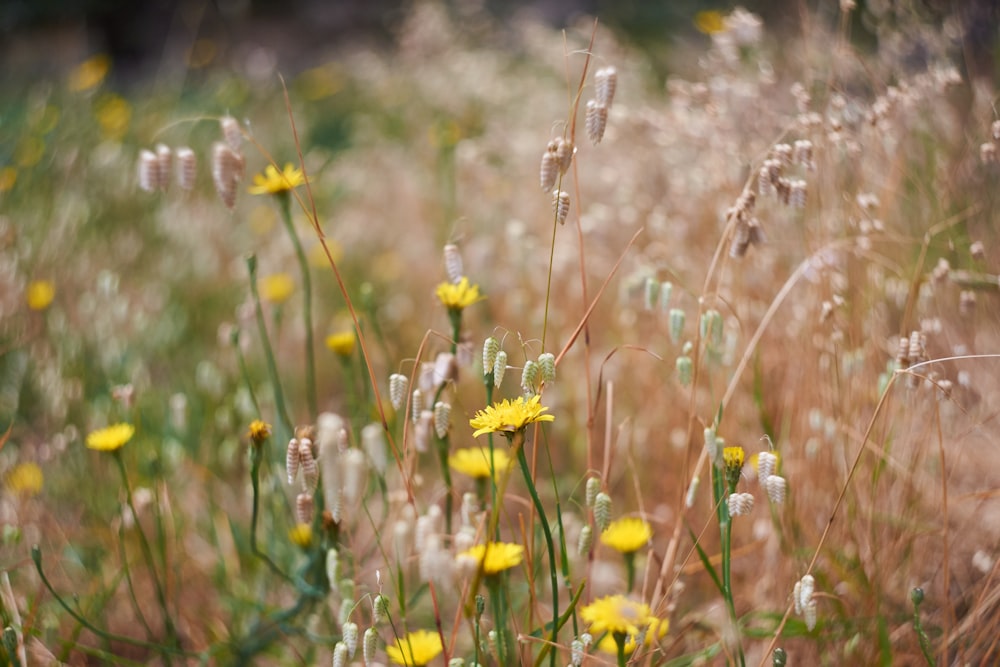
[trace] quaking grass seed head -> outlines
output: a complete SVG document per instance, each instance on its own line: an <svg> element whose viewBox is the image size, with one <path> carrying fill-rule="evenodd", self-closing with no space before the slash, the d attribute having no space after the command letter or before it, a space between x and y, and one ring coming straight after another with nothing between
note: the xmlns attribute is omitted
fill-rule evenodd
<svg viewBox="0 0 1000 667"><path fill-rule="evenodd" d="M593 144L599 144L603 138L606 128L608 113L607 107L600 104L595 100L588 100L586 107L585 124L588 137Z"/></svg>
<svg viewBox="0 0 1000 667"><path fill-rule="evenodd" d="M450 425L451 406L448 402L438 401L434 407L434 430L439 439L443 439L447 436Z"/></svg>
<svg viewBox="0 0 1000 667"><path fill-rule="evenodd" d="M494 337L490 336L485 340L483 348L483 370L485 376L494 372L494 367L500 348L500 342Z"/></svg>
<svg viewBox="0 0 1000 667"><path fill-rule="evenodd" d="M507 367L507 353L501 349L496 356L495 362L493 366L494 386L499 387L502 383Z"/></svg>
<svg viewBox="0 0 1000 667"><path fill-rule="evenodd" d="M197 172L197 159L193 150L188 147L181 147L176 150L175 156L176 158L176 171L177 181L180 188L187 191L193 189L196 180Z"/></svg>
<svg viewBox="0 0 1000 667"><path fill-rule="evenodd" d="M596 100L599 104L607 109L612 108L617 86L617 70L613 65L598 69L595 73L595 92Z"/></svg>
<svg viewBox="0 0 1000 667"><path fill-rule="evenodd" d="M559 172L559 168L558 157L553 150L548 150L542 154L540 169L540 183L541 189L545 192L551 192L555 186Z"/></svg>
<svg viewBox="0 0 1000 667"><path fill-rule="evenodd" d="M139 186L143 191L150 192L156 191L159 187L159 167L157 157L155 153L149 150L144 149L140 151L138 165L138 182Z"/></svg>
<svg viewBox="0 0 1000 667"><path fill-rule="evenodd" d="M389 377L389 385L390 401L394 409L398 410L403 406L408 386L408 379L404 374L394 373Z"/></svg>
<svg viewBox="0 0 1000 667"><path fill-rule="evenodd" d="M595 524L599 532L604 532L611 523L612 499L606 492L598 492L593 509Z"/></svg>
<svg viewBox="0 0 1000 667"><path fill-rule="evenodd" d="M551 353L542 353L538 358L537 362L539 367L541 380L547 383L554 381L556 376L555 356Z"/></svg>
<svg viewBox="0 0 1000 667"><path fill-rule="evenodd" d="M564 224L568 216L570 204L570 197L568 193L564 191L560 191L553 194L553 207L556 217L556 218L560 225Z"/></svg>
<svg viewBox="0 0 1000 667"><path fill-rule="evenodd" d="M449 243L445 245L443 251L446 273L450 281L455 284L459 283L464 275L464 267L462 258L457 245Z"/></svg>
<svg viewBox="0 0 1000 667"><path fill-rule="evenodd" d="M157 169L158 175L158 189L165 190L169 187L173 165L173 152L170 147L161 143L156 146Z"/></svg>

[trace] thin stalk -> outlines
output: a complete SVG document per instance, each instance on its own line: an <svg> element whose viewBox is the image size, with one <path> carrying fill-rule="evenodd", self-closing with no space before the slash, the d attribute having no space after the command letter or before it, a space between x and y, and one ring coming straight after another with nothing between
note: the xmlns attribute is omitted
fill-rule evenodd
<svg viewBox="0 0 1000 667"><path fill-rule="evenodd" d="M722 587L730 622L734 633L740 666L745 667L745 658L739 634L739 629L733 596L731 570L732 520L728 508L728 503L723 501L725 484L723 471L712 465L713 485L713 491L717 501L717 511L720 528L721 549ZM729 488L728 493L734 492L735 488Z"/></svg>
<svg viewBox="0 0 1000 667"><path fill-rule="evenodd" d="M252 501L252 512L250 528L250 544L252 553L263 561L274 573L292 583L292 578L282 570L265 554L259 550L257 543L257 527L259 512L259 472L262 460L262 444L258 446L255 442L251 442L251 465Z"/></svg>
<svg viewBox="0 0 1000 667"><path fill-rule="evenodd" d="M257 269L256 255L249 255L246 260L250 279L251 293L255 308L256 319L264 351L274 395L275 406L283 428L283 433L279 432L279 441L290 438L293 431L292 422L288 414L278 372L263 313L256 279Z"/></svg>
<svg viewBox="0 0 1000 667"><path fill-rule="evenodd" d="M165 592L156 570L152 550L138 519L139 516L133 501L133 497L124 461L120 450L115 450L111 453L119 469L126 495L127 504L135 520L135 525L143 555L153 583L157 599L164 617L164 630L171 645L177 645L177 634L168 607ZM164 659L170 666L169 654L164 651Z"/></svg>
<svg viewBox="0 0 1000 667"><path fill-rule="evenodd" d="M303 315L306 339L305 348L306 393L310 414L310 419L315 419L318 414L318 406L316 390L315 363L312 316L312 291L310 274L307 259L300 240L294 228L290 210L290 198L287 192L282 192L277 197L282 218L294 248L302 277L304 303L303 308Z"/></svg>
<svg viewBox="0 0 1000 667"><path fill-rule="evenodd" d="M494 628L497 634L496 642L499 664L504 665L509 664L507 658L512 648L509 644L509 634L507 630L507 608L505 596L497 575L493 575L486 578L487 587L489 591L494 615Z"/></svg>
<svg viewBox="0 0 1000 667"><path fill-rule="evenodd" d="M556 620L559 616L559 591L557 577L557 567L553 539L545 511L533 482L523 446L524 434L523 430L518 432L521 442L521 446L517 448L517 455L526 484L538 514L545 539L548 552L552 593L552 617ZM553 622L550 641L554 646L558 641L559 625ZM550 667L555 667L556 661L556 652L550 654Z"/></svg>

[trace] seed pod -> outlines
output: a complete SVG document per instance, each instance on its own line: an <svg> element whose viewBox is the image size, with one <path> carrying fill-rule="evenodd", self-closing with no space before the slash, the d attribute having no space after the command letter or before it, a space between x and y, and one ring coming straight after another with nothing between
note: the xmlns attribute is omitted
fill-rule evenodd
<svg viewBox="0 0 1000 667"><path fill-rule="evenodd" d="M595 100L591 100L587 102L585 120L588 137L596 146L603 138L607 122L608 111L607 107L600 104Z"/></svg>
<svg viewBox="0 0 1000 667"><path fill-rule="evenodd" d="M499 341L495 338L491 336L485 340L483 348L483 369L484 375L490 374L494 372L494 367L500 347ZM494 383L496 383L494 378Z"/></svg>
<svg viewBox="0 0 1000 667"><path fill-rule="evenodd" d="M555 356L551 353L544 353L538 356L538 364L542 381L546 382L550 382L554 381L556 375Z"/></svg>
<svg viewBox="0 0 1000 667"><path fill-rule="evenodd" d="M556 144L556 148L555 152L560 172L564 175L568 170L571 165L573 157L576 151L574 144L571 140L560 137L555 140Z"/></svg>
<svg viewBox="0 0 1000 667"><path fill-rule="evenodd" d="M304 524L311 525L314 513L314 503L312 495L306 492L298 494L296 501L296 519L299 524Z"/></svg>
<svg viewBox="0 0 1000 667"><path fill-rule="evenodd" d="M377 646L377 632L374 627L369 627L364 634L363 652L364 664L368 667L373 665Z"/></svg>
<svg viewBox="0 0 1000 667"><path fill-rule="evenodd" d="M234 151L239 151L242 143L242 132L238 121L234 118L230 116L226 116L220 119L220 124L224 138L229 147Z"/></svg>
<svg viewBox="0 0 1000 667"><path fill-rule="evenodd" d="M419 421L423 410L423 404L422 393L420 389L414 389L411 396L411 415L412 419L415 423Z"/></svg>
<svg viewBox="0 0 1000 667"><path fill-rule="evenodd" d="M451 405L445 402L439 401L434 405L434 429L437 436L441 439L446 438L450 425Z"/></svg>
<svg viewBox="0 0 1000 667"><path fill-rule="evenodd" d="M794 208L804 208L806 203L807 191L807 184L805 180L800 179L791 181L790 186L789 205Z"/></svg>
<svg viewBox="0 0 1000 667"><path fill-rule="evenodd" d="M610 524L611 516L612 501L609 495L604 492L599 492L595 500L593 512L596 526L599 532L603 533Z"/></svg>
<svg viewBox="0 0 1000 667"><path fill-rule="evenodd" d="M303 488L310 492L316 489L319 477L318 465L312 452L312 442L307 438L301 438L299 442L299 454L300 464L303 475Z"/></svg>
<svg viewBox="0 0 1000 667"><path fill-rule="evenodd" d="M553 194L553 207L559 224L564 224L569 212L570 200L569 194L563 190Z"/></svg>
<svg viewBox="0 0 1000 667"><path fill-rule="evenodd" d="M672 342L676 344L680 341L686 321L686 315L684 311L677 308L669 310L668 323L669 334Z"/></svg>
<svg viewBox="0 0 1000 667"><path fill-rule="evenodd" d="M589 477L586 483L586 505L591 508L594 507L597 495L600 491L601 482L599 478L595 477Z"/></svg>
<svg viewBox="0 0 1000 667"><path fill-rule="evenodd" d="M357 650L359 635L359 630L357 624L352 622L343 623L342 630L343 642L347 648L349 658L353 658Z"/></svg>
<svg viewBox="0 0 1000 667"><path fill-rule="evenodd" d="M176 159L177 163L176 174L179 187L185 190L190 190L194 187L197 169L196 162L196 156L193 150L188 147L181 147L176 150Z"/></svg>
<svg viewBox="0 0 1000 667"><path fill-rule="evenodd" d="M689 386L693 379L693 363L691 358L685 354L677 358L676 362L676 366L678 374L678 379L682 386Z"/></svg>
<svg viewBox="0 0 1000 667"><path fill-rule="evenodd" d="M553 150L548 150L542 155L540 169L540 183L541 189L545 192L550 192L555 186L559 170L558 157Z"/></svg>
<svg viewBox="0 0 1000 667"><path fill-rule="evenodd" d="M528 360L522 370L521 385L522 392L527 395L534 394L538 383L540 370L537 362Z"/></svg>
<svg viewBox="0 0 1000 667"><path fill-rule="evenodd" d="M453 244L446 244L443 251L446 271L447 276L452 283L456 284L460 283L464 273L464 268L461 255L457 246Z"/></svg>
<svg viewBox="0 0 1000 667"><path fill-rule="evenodd" d="M753 508L754 502L753 494L745 493L735 493L728 496L728 506L730 517L749 515Z"/></svg>
<svg viewBox="0 0 1000 667"><path fill-rule="evenodd" d="M293 483L298 473L300 465L299 446L297 439L293 438L289 442L286 454L286 468L289 485Z"/></svg>
<svg viewBox="0 0 1000 667"><path fill-rule="evenodd" d="M602 106L608 109L612 106L615 95L617 84L617 69L611 65L600 69L595 72L595 84L597 102Z"/></svg>
<svg viewBox="0 0 1000 667"><path fill-rule="evenodd" d="M404 375L397 373L393 373L389 379L389 384L390 402L395 410L399 410L403 405L408 383L408 378Z"/></svg>
<svg viewBox="0 0 1000 667"><path fill-rule="evenodd" d="M157 165L158 177L158 189L165 190L168 188L173 164L173 153L169 146L161 143L156 146Z"/></svg>
<svg viewBox="0 0 1000 667"><path fill-rule="evenodd" d="M577 553L581 556L586 556L591 550L593 543L593 529L589 524L582 527L578 540Z"/></svg>
<svg viewBox="0 0 1000 667"><path fill-rule="evenodd" d="M764 486L770 501L775 504L781 504L784 500L786 489L786 481L784 477L772 474L766 478Z"/></svg>
<svg viewBox="0 0 1000 667"><path fill-rule="evenodd" d="M227 207L232 209L235 205L238 184L242 177L242 158L235 153L226 143L217 142L213 145L212 154L212 172L215 188L220 198Z"/></svg>
<svg viewBox="0 0 1000 667"><path fill-rule="evenodd" d="M495 362L493 366L494 386L498 388L501 384L507 368L507 353L501 349L496 356Z"/></svg>
<svg viewBox="0 0 1000 667"><path fill-rule="evenodd" d="M152 192L158 189L159 183L158 169L159 165L156 154L151 151L143 149L139 154L138 171L138 183L140 188L147 192Z"/></svg>
<svg viewBox="0 0 1000 667"><path fill-rule="evenodd" d="M332 667L347 667L348 654L349 652L345 642L337 642L334 649L332 661Z"/></svg>

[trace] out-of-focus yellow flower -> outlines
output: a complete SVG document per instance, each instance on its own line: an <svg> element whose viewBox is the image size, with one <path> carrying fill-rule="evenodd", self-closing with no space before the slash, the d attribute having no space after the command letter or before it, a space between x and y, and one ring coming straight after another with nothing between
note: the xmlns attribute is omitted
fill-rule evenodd
<svg viewBox="0 0 1000 667"><path fill-rule="evenodd" d="M633 553L648 544L652 536L652 530L648 522L640 518L634 517L624 517L611 523L600 537L602 543L624 554Z"/></svg>
<svg viewBox="0 0 1000 667"><path fill-rule="evenodd" d="M304 175L301 170L295 167L291 163L287 163L281 173L272 165L268 165L263 174L255 174L254 179L254 185L249 188L248 192L255 195L264 194L278 194L285 193L305 183Z"/></svg>
<svg viewBox="0 0 1000 667"><path fill-rule="evenodd" d="M601 598L582 608L580 613L583 620L589 624L590 632L595 635L605 631L614 634L638 635L641 629L647 627L652 618L649 606L643 603L633 601L622 595L614 595Z"/></svg>
<svg viewBox="0 0 1000 667"><path fill-rule="evenodd" d="M645 639L644 644L651 647L656 641L665 636L669 629L669 620L650 616L648 625L645 630ZM612 633L607 633L598 644L597 648L602 652L613 655L617 653L617 643L615 638ZM630 655L635 651L637 635L629 634L626 638L624 648L625 655Z"/></svg>
<svg viewBox="0 0 1000 667"><path fill-rule="evenodd" d="M273 206L269 203L261 203L252 209L248 218L248 223L251 230L256 234L262 236L268 234L275 228L277 220L277 215Z"/></svg>
<svg viewBox="0 0 1000 667"><path fill-rule="evenodd" d="M131 105L120 96L112 94L101 95L95 105L95 115L100 125L105 138L111 140L119 140L124 136L129 126L132 112Z"/></svg>
<svg viewBox="0 0 1000 667"><path fill-rule="evenodd" d="M131 424L125 423L119 423L90 433L86 439L86 446L91 449L99 451L114 451L122 447L133 437L135 430Z"/></svg>
<svg viewBox="0 0 1000 667"><path fill-rule="evenodd" d="M711 35L721 32L725 29L725 23L723 14L716 10L699 11L694 18L694 24L697 30L707 35Z"/></svg>
<svg viewBox="0 0 1000 667"><path fill-rule="evenodd" d="M261 420L253 420L249 426L248 435L253 443L259 445L263 443L272 434L271 425Z"/></svg>
<svg viewBox="0 0 1000 667"><path fill-rule="evenodd" d="M35 136L29 135L21 138L16 147L14 153L14 158L19 167L30 167L35 165L40 161L44 154L45 150L45 144L43 140Z"/></svg>
<svg viewBox="0 0 1000 667"><path fill-rule="evenodd" d="M330 265L329 260L322 244L317 242L308 250L308 262L311 267L319 269L329 269ZM330 238L325 238L326 245L334 262L339 263L343 256L343 249L337 242Z"/></svg>
<svg viewBox="0 0 1000 667"><path fill-rule="evenodd" d="M482 564L483 573L488 576L494 575L519 565L523 559L525 548L521 544L503 543L496 542L485 545L476 545L457 555L458 560L468 559L474 562L477 566Z"/></svg>
<svg viewBox="0 0 1000 667"><path fill-rule="evenodd" d="M330 63L307 70L300 75L297 82L301 87L301 91L304 98L311 101L321 100L336 94L344 87L345 81L343 69L335 63Z"/></svg>
<svg viewBox="0 0 1000 667"><path fill-rule="evenodd" d="M304 523L298 523L289 532L289 538L293 543L302 548L306 548L312 543L312 525Z"/></svg>
<svg viewBox="0 0 1000 667"><path fill-rule="evenodd" d="M286 273L277 273L265 276L261 279L259 284L261 296L264 300L276 304L280 304L286 301L294 291L295 285L294 281L290 275Z"/></svg>
<svg viewBox="0 0 1000 667"><path fill-rule="evenodd" d="M449 466L459 472L476 479L487 479L491 476L490 453L489 447L476 448L476 447L459 449L449 456ZM504 449L494 448L492 462L492 473L497 476L511 466L512 461Z"/></svg>
<svg viewBox="0 0 1000 667"><path fill-rule="evenodd" d="M43 485L44 477L41 468L36 464L32 462L26 462L15 466L7 473L5 484L8 490L14 494L22 494L27 496L31 496L35 495L41 491Z"/></svg>
<svg viewBox="0 0 1000 667"><path fill-rule="evenodd" d="M48 308L55 296L55 286L51 281L45 280L37 280L29 283L26 289L25 297L28 307L33 310L39 311Z"/></svg>
<svg viewBox="0 0 1000 667"><path fill-rule="evenodd" d="M82 92L96 87L104 80L110 69L111 59L105 54L98 54L82 62L71 71L68 82L69 89L76 92Z"/></svg>
<svg viewBox="0 0 1000 667"><path fill-rule="evenodd" d="M6 192L11 190L14 186L16 182L18 173L16 168L7 166L9 167L0 168L0 192Z"/></svg>
<svg viewBox="0 0 1000 667"><path fill-rule="evenodd" d="M327 348L342 357L349 357L353 352L355 345L355 335L353 331L345 331L326 336L325 343Z"/></svg>
<svg viewBox="0 0 1000 667"><path fill-rule="evenodd" d="M486 297L480 294L478 285L470 285L469 281L467 277L462 277L459 283L444 282L438 285L436 289L436 294L442 304L450 310L462 310L468 306L473 304L486 298Z"/></svg>
<svg viewBox="0 0 1000 667"><path fill-rule="evenodd" d="M393 645L386 646L386 651L388 658L398 665L403 665L407 667L423 667L443 651L443 645L439 634L425 630L418 630L396 640Z"/></svg>

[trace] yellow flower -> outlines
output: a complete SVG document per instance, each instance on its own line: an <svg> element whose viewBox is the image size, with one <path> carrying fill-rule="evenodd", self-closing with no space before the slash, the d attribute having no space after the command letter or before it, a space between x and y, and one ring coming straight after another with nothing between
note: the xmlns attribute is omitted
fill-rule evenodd
<svg viewBox="0 0 1000 667"><path fill-rule="evenodd" d="M731 447L725 447L723 451L723 459L726 469L741 469L743 466L745 453L742 447L738 446L733 446Z"/></svg>
<svg viewBox="0 0 1000 667"><path fill-rule="evenodd" d="M9 491L14 494L23 494L29 496L35 495L41 490L44 478L42 471L38 465L32 462L26 462L14 466L8 473L6 477L6 485Z"/></svg>
<svg viewBox="0 0 1000 667"><path fill-rule="evenodd" d="M346 357L350 356L353 352L355 344L355 335L353 331L343 331L343 332L332 334L326 337L325 342L328 349L341 356Z"/></svg>
<svg viewBox="0 0 1000 667"><path fill-rule="evenodd" d="M404 638L396 640L393 646L386 646L387 655L394 663L408 667L421 667L427 664L443 651L443 645L439 634L425 630L420 630L406 634Z"/></svg>
<svg viewBox="0 0 1000 667"><path fill-rule="evenodd" d="M91 432L86 439L86 446L91 449L99 451L113 451L118 449L125 445L133 437L135 430L133 425L126 423L121 423Z"/></svg>
<svg viewBox="0 0 1000 667"><path fill-rule="evenodd" d="M468 559L474 561L477 566L482 562L483 572L486 576L493 575L514 567L522 562L525 548L521 545L509 543L490 543L486 545L477 545L457 555L458 559Z"/></svg>
<svg viewBox="0 0 1000 667"><path fill-rule="evenodd" d="M7 166L7 167L0 168L0 193L10 191L14 186L16 182L18 173L16 168Z"/></svg>
<svg viewBox="0 0 1000 667"><path fill-rule="evenodd" d="M301 185L305 182L304 176L301 170L295 167L291 163L287 163L281 173L272 165L266 166L264 174L255 174L254 179L254 184L247 191L252 194L276 194L285 193Z"/></svg>
<svg viewBox="0 0 1000 667"><path fill-rule="evenodd" d="M644 645L651 646L659 639L666 635L669 629L669 620L650 616L649 623L646 627ZM596 647L602 652L613 655L617 653L617 643L613 635L609 633L602 638ZM635 651L637 635L628 634L626 638L624 649L626 655L630 655Z"/></svg>
<svg viewBox="0 0 1000 667"><path fill-rule="evenodd" d="M618 633L629 635L638 635L641 629L648 626L652 618L649 606L643 603L635 602L622 595L613 595L599 599L581 609L581 618L589 624L591 635L606 631L613 634Z"/></svg>
<svg viewBox="0 0 1000 667"><path fill-rule="evenodd" d="M540 404L540 395L535 395L526 401L522 395L514 400L507 399L477 412L474 418L470 420L470 426L477 429L472 436L477 437L485 433L496 432L516 432L522 429L530 423L546 421L554 421L554 415L542 414L549 409Z"/></svg>
<svg viewBox="0 0 1000 667"><path fill-rule="evenodd" d="M299 523L289 530L289 539L295 544L302 548L306 548L311 544L312 538L312 525L304 523Z"/></svg>
<svg viewBox="0 0 1000 667"><path fill-rule="evenodd" d="M649 523L638 517L625 517L612 522L602 534L600 538L602 543L622 553L632 553L647 545L652 536L652 531Z"/></svg>
<svg viewBox="0 0 1000 667"><path fill-rule="evenodd" d="M710 35L721 32L725 29L724 17L722 13L716 10L709 10L707 11L701 11L696 14L694 18L694 26L701 32L705 34Z"/></svg>
<svg viewBox="0 0 1000 667"><path fill-rule="evenodd" d="M105 138L113 140L121 139L127 130L131 119L132 107L126 100L119 96L111 94L105 94L97 102L95 108L95 115L102 129Z"/></svg>
<svg viewBox="0 0 1000 667"><path fill-rule="evenodd" d="M487 479L491 476L490 455L488 446L481 448L465 448L457 450L448 458L449 466L459 472L476 479ZM513 464L506 451L499 449L494 449L492 458L493 468L492 473L496 476Z"/></svg>
<svg viewBox="0 0 1000 667"><path fill-rule="evenodd" d="M294 290L295 285L294 281L290 275L286 273L269 274L260 280L260 287L261 297L266 301L277 304L283 303L290 297Z"/></svg>
<svg viewBox="0 0 1000 667"><path fill-rule="evenodd" d="M480 294L478 285L470 285L469 281L467 277L462 277L459 283L446 282L439 284L436 290L436 295L444 306L451 310L460 310L486 298Z"/></svg>
<svg viewBox="0 0 1000 667"><path fill-rule="evenodd" d="M111 62L109 57L104 54L99 54L88 59L77 66L70 74L68 84L70 90L80 92L88 90L100 84L104 79L109 71Z"/></svg>
<svg viewBox="0 0 1000 667"><path fill-rule="evenodd" d="M253 420L249 426L248 433L248 437L256 444L260 444L270 436L272 431L271 425L261 420Z"/></svg>
<svg viewBox="0 0 1000 667"><path fill-rule="evenodd" d="M55 294L55 286L51 281L43 280L37 280L29 283L26 290L25 296L27 304L30 309L38 311L46 309L53 301Z"/></svg>

